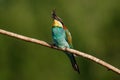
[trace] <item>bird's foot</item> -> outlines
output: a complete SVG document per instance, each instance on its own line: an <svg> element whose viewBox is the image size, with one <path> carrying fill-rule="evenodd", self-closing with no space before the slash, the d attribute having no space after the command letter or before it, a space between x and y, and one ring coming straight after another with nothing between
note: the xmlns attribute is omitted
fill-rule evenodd
<svg viewBox="0 0 120 80"><path fill-rule="evenodd" d="M52 48L55 47L57 47L54 43L52 44L50 44Z"/></svg>
<svg viewBox="0 0 120 80"><path fill-rule="evenodd" d="M63 48L65 49L65 52L67 52L67 47Z"/></svg>

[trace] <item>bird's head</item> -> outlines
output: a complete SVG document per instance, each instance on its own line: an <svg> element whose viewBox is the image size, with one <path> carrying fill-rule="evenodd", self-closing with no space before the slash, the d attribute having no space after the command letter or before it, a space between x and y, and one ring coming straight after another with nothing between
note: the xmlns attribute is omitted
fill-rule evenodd
<svg viewBox="0 0 120 80"><path fill-rule="evenodd" d="M62 19L57 16L55 12L55 10L53 10L52 13L53 22L52 26L55 27L62 27L63 29L63 24Z"/></svg>

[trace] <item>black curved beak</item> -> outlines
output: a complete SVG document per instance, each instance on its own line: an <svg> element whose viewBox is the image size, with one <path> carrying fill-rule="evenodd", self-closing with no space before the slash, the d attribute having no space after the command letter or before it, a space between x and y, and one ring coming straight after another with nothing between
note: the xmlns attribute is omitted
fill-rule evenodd
<svg viewBox="0 0 120 80"><path fill-rule="evenodd" d="M61 22L63 25L63 22L61 18L56 15L55 9L53 9L52 14L52 18L57 20Z"/></svg>
<svg viewBox="0 0 120 80"><path fill-rule="evenodd" d="M57 16L54 8L52 12L52 17L53 19L57 19Z"/></svg>

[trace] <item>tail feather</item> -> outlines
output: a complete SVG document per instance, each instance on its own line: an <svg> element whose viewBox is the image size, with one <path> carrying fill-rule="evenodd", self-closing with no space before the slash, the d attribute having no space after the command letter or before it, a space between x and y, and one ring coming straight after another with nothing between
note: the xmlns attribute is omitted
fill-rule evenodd
<svg viewBox="0 0 120 80"><path fill-rule="evenodd" d="M70 53L67 53L68 56L71 62L72 66L76 72L77 71L79 73L80 73L79 68L76 62L74 55Z"/></svg>

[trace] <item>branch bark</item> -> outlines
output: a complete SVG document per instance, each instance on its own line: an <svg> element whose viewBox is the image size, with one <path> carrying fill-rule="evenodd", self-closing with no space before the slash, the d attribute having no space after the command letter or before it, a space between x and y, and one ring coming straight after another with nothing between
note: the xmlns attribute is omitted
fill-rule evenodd
<svg viewBox="0 0 120 80"><path fill-rule="evenodd" d="M119 69L104 61L98 58L91 55L87 54L83 52L81 52L77 50L67 48L65 49L61 49L51 45L44 41L32 38L21 35L11 32L1 29L0 30L0 34L2 34L12 37L23 40L24 41L25 41L37 44L47 47L54 49L57 49L58 50L70 52L70 53L78 55L93 61L107 68L107 69L112 71L120 75L120 69Z"/></svg>

